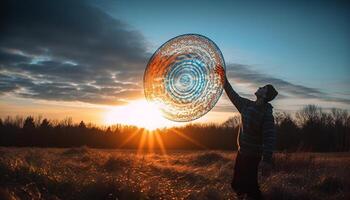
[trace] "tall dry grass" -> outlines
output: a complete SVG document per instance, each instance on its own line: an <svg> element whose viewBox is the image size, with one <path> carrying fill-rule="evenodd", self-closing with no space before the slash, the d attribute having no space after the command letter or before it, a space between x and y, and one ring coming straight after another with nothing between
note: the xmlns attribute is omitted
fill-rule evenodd
<svg viewBox="0 0 350 200"><path fill-rule="evenodd" d="M235 194L231 191L230 183L233 172L235 153L222 151L170 151L166 156L158 152L147 154L126 150L100 150L85 147L81 148L62 149L16 148L0 148L0 199L236 199ZM273 172L268 176L259 178L264 196L269 199L349 199L350 177L350 153L323 154L309 153L277 153L275 157L275 166Z"/></svg>

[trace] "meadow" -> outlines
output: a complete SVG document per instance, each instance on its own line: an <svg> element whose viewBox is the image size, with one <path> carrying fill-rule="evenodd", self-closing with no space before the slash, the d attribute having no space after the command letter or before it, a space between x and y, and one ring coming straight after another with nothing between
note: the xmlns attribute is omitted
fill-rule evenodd
<svg viewBox="0 0 350 200"><path fill-rule="evenodd" d="M230 183L233 172L234 160L236 153L232 151L178 151L156 152L148 151L95 149L86 147L68 148L0 147L0 199L121 199L206 199L210 200L221 199L237 199L230 187ZM350 199L350 153L275 153L275 166L271 174L267 176L258 176L265 199L338 199Z"/></svg>

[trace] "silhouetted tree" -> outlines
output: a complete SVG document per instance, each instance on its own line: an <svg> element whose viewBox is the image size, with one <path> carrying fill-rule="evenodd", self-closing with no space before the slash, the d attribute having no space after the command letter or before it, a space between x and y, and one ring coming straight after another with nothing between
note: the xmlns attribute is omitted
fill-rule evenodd
<svg viewBox="0 0 350 200"><path fill-rule="evenodd" d="M86 127L85 123L82 121L81 121L79 125L80 130L81 129L85 129Z"/></svg>
<svg viewBox="0 0 350 200"><path fill-rule="evenodd" d="M231 127L231 128L239 126L239 125L241 122L241 117L238 115L234 115L236 116L231 117L228 119L223 123L222 122L222 126L227 127Z"/></svg>
<svg viewBox="0 0 350 200"><path fill-rule="evenodd" d="M45 118L46 119L42 120L40 127L42 129L46 129L51 128L51 125L49 120Z"/></svg>
<svg viewBox="0 0 350 200"><path fill-rule="evenodd" d="M25 120L24 122L23 129L26 130L31 130L35 128L34 119L32 116L28 116Z"/></svg>
<svg viewBox="0 0 350 200"><path fill-rule="evenodd" d="M28 115L23 121L23 117L16 116L15 118L11 117L0 118L0 146L29 146L52 147L62 147L87 146L99 148L138 148L143 134L149 134L147 130L134 126L117 124L106 128L96 126L92 124L87 125L82 121L78 124L74 124L70 117L60 121L37 118ZM346 110L337 109L333 109L329 112L325 112L321 108L314 105L309 105L298 111L294 117L287 113L275 113L275 119L277 134L277 150L286 151L295 151L299 150L312 151L349 151L350 139L350 116ZM223 149L232 150L237 149L236 140L239 131L240 123L240 115L230 118L221 125L213 124L191 124L181 127L166 128L155 131L157 136L153 135L153 142L157 140L161 139L164 146L168 149ZM146 137L144 144L148 144L150 137ZM156 148L161 148L158 143L154 143Z"/></svg>
<svg viewBox="0 0 350 200"><path fill-rule="evenodd" d="M278 117L276 125L277 133L277 142L276 146L278 150L285 150L294 151L298 149L300 144L300 138L301 140L300 134L300 130L290 115L291 114L285 113L277 113Z"/></svg>
<svg viewBox="0 0 350 200"><path fill-rule="evenodd" d="M106 133L109 134L113 133L112 132L111 127L109 125L107 129L106 128Z"/></svg>

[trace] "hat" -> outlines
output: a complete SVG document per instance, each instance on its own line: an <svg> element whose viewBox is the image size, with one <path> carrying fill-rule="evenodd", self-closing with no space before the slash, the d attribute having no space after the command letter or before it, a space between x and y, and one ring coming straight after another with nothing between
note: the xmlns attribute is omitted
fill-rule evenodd
<svg viewBox="0 0 350 200"><path fill-rule="evenodd" d="M278 93L274 87L270 84L269 84L265 86L267 87L266 99L266 102L268 102L274 99L278 94Z"/></svg>

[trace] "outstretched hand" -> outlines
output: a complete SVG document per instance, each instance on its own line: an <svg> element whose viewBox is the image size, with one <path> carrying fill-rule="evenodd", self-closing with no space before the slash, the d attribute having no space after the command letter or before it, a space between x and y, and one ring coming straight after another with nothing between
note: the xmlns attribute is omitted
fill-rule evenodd
<svg viewBox="0 0 350 200"><path fill-rule="evenodd" d="M226 75L225 70L222 65L216 65L214 71L215 69L215 73L219 74L220 77L223 85L225 85L226 81Z"/></svg>

